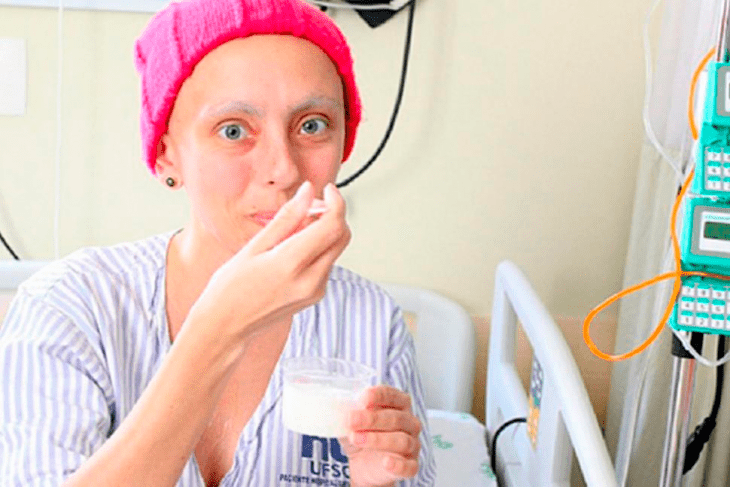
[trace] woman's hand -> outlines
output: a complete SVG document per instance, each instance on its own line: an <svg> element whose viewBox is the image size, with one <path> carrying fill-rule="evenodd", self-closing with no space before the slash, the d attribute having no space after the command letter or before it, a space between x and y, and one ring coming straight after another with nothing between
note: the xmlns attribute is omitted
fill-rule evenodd
<svg viewBox="0 0 730 487"><path fill-rule="evenodd" d="M420 450L419 434L421 430L421 423L411 410L411 400L408 394L388 386L377 386L367 390L363 396L359 409L354 410L350 415L350 424L351 432L348 437L340 440L349 460L352 487L371 487L392 486L396 480L413 477L417 474L419 467L418 459Z"/></svg>
<svg viewBox="0 0 730 487"><path fill-rule="evenodd" d="M266 325L289 317L300 310L319 301L323 296L331 267L350 241L350 232L345 220L345 204L335 186L331 184L324 188L324 201L327 211L315 219L306 215L315 197L311 183L305 181L292 199L282 206L273 220L260 231L235 255L215 272L205 289L191 310L181 333L185 333L187 322L198 321L219 341L223 339L234 346L240 345L252 334Z"/></svg>

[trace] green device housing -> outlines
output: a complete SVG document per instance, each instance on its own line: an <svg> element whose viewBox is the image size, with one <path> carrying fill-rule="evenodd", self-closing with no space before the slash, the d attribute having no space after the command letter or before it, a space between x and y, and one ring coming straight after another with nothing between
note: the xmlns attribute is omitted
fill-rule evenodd
<svg viewBox="0 0 730 487"><path fill-rule="evenodd" d="M683 270L698 271L721 275L730 275L730 63L712 62L708 68L708 81L701 127L696 154L695 176L683 212L683 228L680 237L680 253ZM669 323L673 329L686 331L730 335L730 280L693 276L682 277L682 287Z"/></svg>
<svg viewBox="0 0 730 487"><path fill-rule="evenodd" d="M682 266L686 270L707 272L724 275L730 275L730 206L709 198L697 197L687 200L684 211L684 225L680 241ZM730 281L696 276L682 277L682 287L670 321L670 327L679 330L730 335Z"/></svg>

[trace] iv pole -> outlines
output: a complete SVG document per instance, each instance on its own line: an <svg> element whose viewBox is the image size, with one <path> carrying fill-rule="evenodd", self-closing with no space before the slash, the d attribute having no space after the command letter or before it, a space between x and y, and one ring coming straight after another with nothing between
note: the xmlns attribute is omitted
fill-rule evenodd
<svg viewBox="0 0 730 487"><path fill-rule="evenodd" d="M672 338L672 375L662 467L660 474L660 487L681 487L683 483L683 471L690 418L691 406L696 368L696 362L684 348L678 339L673 333ZM719 32L716 57L716 61L722 63L727 62L728 34L728 21L730 17L730 0L724 0L723 9ZM701 354L703 334L696 332L691 332L691 345ZM677 333L689 333L681 331Z"/></svg>
<svg viewBox="0 0 730 487"><path fill-rule="evenodd" d="M696 366L696 362L673 333L672 338L672 369L671 388L667 418L667 424L662 465L659 487L681 487L683 479L683 471L691 408L691 401L693 392ZM703 337L701 333L693 332L691 339L691 344L697 351L701 352Z"/></svg>

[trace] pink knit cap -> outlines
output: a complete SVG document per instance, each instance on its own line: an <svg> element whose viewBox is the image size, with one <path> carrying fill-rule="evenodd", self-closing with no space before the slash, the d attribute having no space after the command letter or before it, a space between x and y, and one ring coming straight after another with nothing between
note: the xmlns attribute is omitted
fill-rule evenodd
<svg viewBox="0 0 730 487"><path fill-rule="evenodd" d="M149 168L154 174L159 140L167 130L170 115L177 95L183 83L191 74L196 64L210 51L231 40L259 34L285 34L305 39L315 44L327 54L337 69L343 83L345 103L346 130L343 161L350 156L361 117L361 104L354 77L352 57L344 36L327 15L300 0L190 0L172 3L153 17L135 45L135 65L141 77L141 133L144 157Z"/></svg>

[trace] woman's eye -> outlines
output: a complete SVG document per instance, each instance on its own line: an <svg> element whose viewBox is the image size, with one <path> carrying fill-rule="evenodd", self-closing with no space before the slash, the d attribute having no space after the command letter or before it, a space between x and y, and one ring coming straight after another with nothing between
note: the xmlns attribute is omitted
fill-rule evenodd
<svg viewBox="0 0 730 487"><path fill-rule="evenodd" d="M237 141L242 139L246 136L246 132L244 128L239 124L227 124L220 129L218 133L227 139L233 141Z"/></svg>
<svg viewBox="0 0 730 487"><path fill-rule="evenodd" d="M305 134L312 135L316 134L320 132L325 129L328 125L326 121L320 118L316 118L307 120L302 124L301 128L301 132Z"/></svg>

